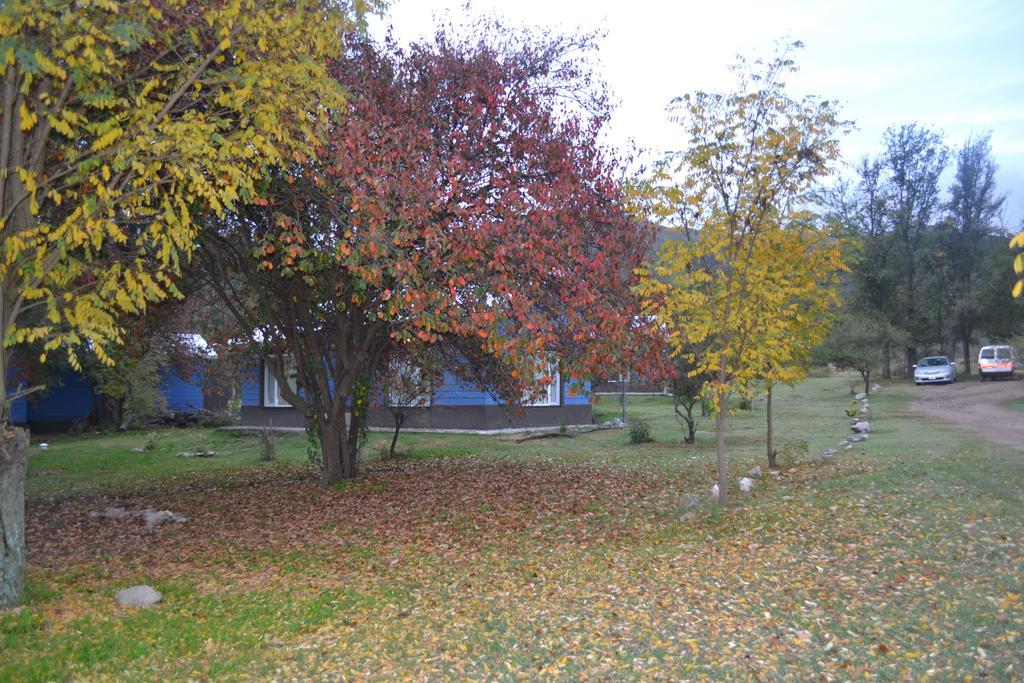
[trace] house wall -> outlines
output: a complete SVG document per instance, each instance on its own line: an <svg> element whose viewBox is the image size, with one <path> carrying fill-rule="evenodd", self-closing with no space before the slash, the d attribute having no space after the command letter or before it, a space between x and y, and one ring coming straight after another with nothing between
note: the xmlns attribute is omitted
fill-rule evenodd
<svg viewBox="0 0 1024 683"><path fill-rule="evenodd" d="M204 409L205 405L204 394L202 385L204 373L202 369L195 370L186 380L174 368L164 371L161 382L160 390L165 399L168 411L191 413Z"/></svg>
<svg viewBox="0 0 1024 683"><path fill-rule="evenodd" d="M406 409L404 429L485 431L507 429L521 429L591 424L590 383L562 381L559 406L529 406L518 412L506 408L488 393L460 383L452 373L445 373L444 380L432 393L430 406ZM245 372L242 385L242 425L251 426L305 427L305 419L296 409L268 407L263 406L263 374L261 365ZM393 429L394 421L391 411L383 407L370 408L367 421L370 428Z"/></svg>
<svg viewBox="0 0 1024 683"><path fill-rule="evenodd" d="M33 431L44 432L66 430L76 423L93 417L97 404L96 394L92 385L83 375L72 370L66 370L52 379L47 389L27 398L25 421Z"/></svg>

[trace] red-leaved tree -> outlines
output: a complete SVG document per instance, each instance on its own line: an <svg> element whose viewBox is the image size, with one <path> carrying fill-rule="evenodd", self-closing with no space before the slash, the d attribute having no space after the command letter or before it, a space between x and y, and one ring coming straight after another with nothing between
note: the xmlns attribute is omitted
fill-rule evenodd
<svg viewBox="0 0 1024 683"><path fill-rule="evenodd" d="M550 367L584 376L620 354L627 335L643 328L630 287L651 235L624 213L618 164L597 143L608 113L606 100L577 59L591 44L587 38L512 33L490 25L482 38L456 39L441 30L433 41L403 50L356 41L333 71L349 95L347 111L335 113L333 127L315 161L298 164L269 178L257 202L223 220L210 221L200 264L225 305L252 336L252 348L275 374L284 398L307 415L316 430L322 450L324 484L359 473L359 412L364 401L353 402L357 419L346 421L347 405L361 382L378 370L394 343L437 344L459 359L460 375L516 406L527 392L541 392ZM301 391L288 386L291 371ZM633 340L629 349L647 348Z"/></svg>

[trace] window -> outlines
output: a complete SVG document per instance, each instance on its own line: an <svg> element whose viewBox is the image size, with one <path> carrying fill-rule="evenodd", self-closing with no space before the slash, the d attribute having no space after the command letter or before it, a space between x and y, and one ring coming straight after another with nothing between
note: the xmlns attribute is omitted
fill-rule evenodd
<svg viewBox="0 0 1024 683"><path fill-rule="evenodd" d="M278 382L270 367L264 364L264 407L286 408L292 407L290 403L281 396L280 387ZM297 391L297 381L295 368L292 362L286 363L286 371L288 378L288 385L293 391Z"/></svg>
<svg viewBox="0 0 1024 683"><path fill-rule="evenodd" d="M546 385L546 389L545 394L538 399L531 402L527 395L524 405L528 406L537 407L556 406L560 405L560 373L556 371L552 372L550 365L546 370L539 371L535 375L538 384L550 379L550 383Z"/></svg>

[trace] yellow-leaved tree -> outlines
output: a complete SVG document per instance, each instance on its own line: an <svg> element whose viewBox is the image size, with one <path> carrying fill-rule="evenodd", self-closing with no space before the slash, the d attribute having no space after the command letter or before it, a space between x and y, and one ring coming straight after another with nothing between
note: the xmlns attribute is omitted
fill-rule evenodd
<svg viewBox="0 0 1024 683"><path fill-rule="evenodd" d="M1020 275L1024 274L1024 227L1011 240L1010 247L1023 250L1017 254L1014 260L1014 270L1016 274ZM1024 290L1024 277L1020 277L1014 285L1012 292L1014 298L1020 297Z"/></svg>
<svg viewBox="0 0 1024 683"><path fill-rule="evenodd" d="M707 373L713 378L704 390L715 406L719 502L728 498L728 472L725 443L729 396L752 397L766 376L766 368L788 368L799 355L784 337L814 329L806 324L815 314L806 301L826 295L828 278L807 270L839 268L835 253L820 262L822 243L800 235L807 225L806 192L828 173L839 156L838 135L850 126L839 119L835 103L810 97L795 99L787 95L783 78L797 68L788 54L801 44L793 43L771 60L739 61L734 68L739 80L735 91L724 93L695 92L674 101L670 110L689 138L686 150L668 157L662 167L663 178L683 178L659 195L672 206L659 208L658 215L672 217L682 239L667 241L639 287L651 314L656 315L668 331L671 346L677 354L699 347L703 352L688 358L695 373ZM802 250L816 258L813 262L796 256Z"/></svg>
<svg viewBox="0 0 1024 683"><path fill-rule="evenodd" d="M25 434L7 429L13 348L32 343L44 353L66 348L75 364L74 347L87 342L102 360L109 344L121 342L118 315L143 312L148 304L175 293L174 279L181 261L188 258L199 233L192 214L198 210L218 212L251 198L268 165L315 154L317 130L326 109L343 106L343 93L328 73L329 60L340 52L343 34L374 0L336 3L329 0L8 0L0 10L0 57L4 71L0 128L0 381L0 609L17 603L24 577L23 499Z"/></svg>
<svg viewBox="0 0 1024 683"><path fill-rule="evenodd" d="M772 295L761 297L753 304L760 307L758 329L752 331L753 339L750 346L758 357L771 357L769 363L762 369L761 382L766 398L766 437L768 466L777 467L777 454L774 446L773 391L776 384L793 385L806 379L813 352L826 339L835 311L841 304L837 291L839 273L848 269L843 260L842 241L835 231L815 224L813 216L808 213L796 216L779 230L766 231L763 237L764 260L772 265L764 286Z"/></svg>

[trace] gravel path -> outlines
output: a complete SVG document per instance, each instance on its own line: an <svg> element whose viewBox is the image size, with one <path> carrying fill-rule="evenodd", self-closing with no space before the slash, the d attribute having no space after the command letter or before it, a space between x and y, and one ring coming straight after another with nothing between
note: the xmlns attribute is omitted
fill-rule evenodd
<svg viewBox="0 0 1024 683"><path fill-rule="evenodd" d="M1007 444L1024 450L1024 412L1002 406L1006 401L1016 398L1024 398L1024 383L1020 380L999 380L982 382L972 378L949 385L929 385L909 387L915 397L912 407L915 411L954 423L998 443Z"/></svg>

